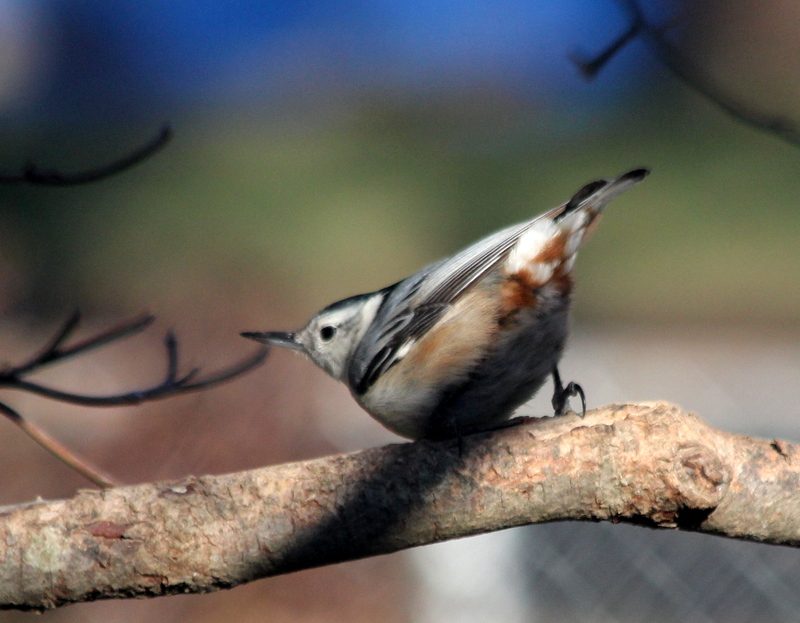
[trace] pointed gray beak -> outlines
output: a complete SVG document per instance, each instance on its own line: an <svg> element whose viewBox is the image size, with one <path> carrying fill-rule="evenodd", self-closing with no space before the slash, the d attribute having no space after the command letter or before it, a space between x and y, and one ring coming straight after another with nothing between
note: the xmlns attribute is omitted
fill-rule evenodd
<svg viewBox="0 0 800 623"><path fill-rule="evenodd" d="M295 350L303 350L302 346L297 340L295 332L244 332L239 335L247 338L262 343L280 346Z"/></svg>

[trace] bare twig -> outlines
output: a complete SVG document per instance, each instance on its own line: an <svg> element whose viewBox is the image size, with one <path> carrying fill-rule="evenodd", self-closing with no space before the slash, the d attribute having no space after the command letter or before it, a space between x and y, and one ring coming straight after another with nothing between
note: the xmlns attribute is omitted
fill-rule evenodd
<svg viewBox="0 0 800 623"><path fill-rule="evenodd" d="M208 388L222 383L248 371L262 363L268 352L268 348L261 348L252 355L228 368L193 382L199 371L196 367L182 376L178 376L178 344L174 333L169 331L164 340L167 357L167 369L163 380L156 385L139 390L106 396L93 396L63 391L23 379L25 375L32 373L47 365L60 362L70 357L83 354L87 351L136 334L148 327L155 318L150 315L143 315L62 349L64 342L79 324L80 314L75 312L40 352L28 361L18 366L9 367L0 372L0 389L17 389L64 402L85 406L107 407L112 406L133 405L189 391Z"/></svg>
<svg viewBox="0 0 800 623"><path fill-rule="evenodd" d="M102 407L134 405L191 391L204 389L223 383L249 371L262 363L268 352L268 347L261 348L251 356L225 369L195 381L200 369L195 368L182 375L178 373L179 366L178 343L174 334L170 331L165 338L167 365L164 379L155 385L139 390L106 396L94 396L63 391L23 378L42 368L141 332L153 322L154 317L146 314L68 346L62 346L78 326L81 314L75 312L36 355L24 363L0 371L0 389L12 389L24 391L59 401L85 406ZM102 486L110 486L116 483L60 444L38 427L27 421L15 410L0 402L0 412L21 428L45 448L93 482Z"/></svg>
<svg viewBox="0 0 800 623"><path fill-rule="evenodd" d="M777 115L760 110L741 101L718 85L696 65L691 62L672 45L664 34L664 27L658 27L648 21L637 0L620 0L631 15L631 22L628 30L598 55L588 59L577 53L572 54L570 58L584 77L591 79L626 45L637 37L641 37L650 44L661 62L681 80L703 96L732 116L758 129L772 133L793 145L800 145L800 125L785 116Z"/></svg>
<svg viewBox="0 0 800 623"><path fill-rule="evenodd" d="M664 402L610 406L587 412L583 420L575 415L540 419L497 431L465 436L461 454L456 440L399 444L355 453L225 475L125 487L102 492L84 491L69 500L28 504L0 510L0 603L1 607L40 610L93 599L148 597L219 590L268 576L390 552L416 546L531 523L570 520L628 522L655 528L688 530L761 542L800 546L800 447L794 443L757 439L713 429L698 418Z"/></svg>
<svg viewBox="0 0 800 623"><path fill-rule="evenodd" d="M130 168L150 157L164 146L171 139L172 133L170 126L165 125L155 138L126 156L107 165L101 167L72 174L66 174L53 170L44 170L32 163L25 166L21 173L0 175L0 183L28 184L38 186L50 186L59 187L86 184L103 179Z"/></svg>
<svg viewBox="0 0 800 623"><path fill-rule="evenodd" d="M52 363L60 363L67 359L141 332L153 322L153 316L145 315L68 346L63 345L80 323L80 314L76 310L40 351L24 363L0 370L0 389L16 389L60 401L86 406L106 406L133 405L190 391L208 388L234 378L259 365L267 355L267 348L262 348L250 357L226 369L195 381L200 369L193 369L182 376L178 374L179 362L177 340L171 330L166 336L167 369L164 379L158 384L140 390L107 396L93 396L63 391L29 380L24 377ZM157 137L126 156L103 167L68 175L52 170L46 171L30 163L20 174L0 175L0 183L24 183L40 186L67 186L90 183L128 169L148 158L164 146L171 137L171 129L164 125ZM103 487L114 486L115 482L62 445L33 423L27 421L13 408L0 401L0 412L50 452L93 482Z"/></svg>
<svg viewBox="0 0 800 623"><path fill-rule="evenodd" d="M85 353L90 350L138 333L149 327L156 318L152 315L146 314L111 328L90 338L77 342L68 348L61 348L62 344L73 333L80 323L81 317L80 311L76 310L40 351L25 363L0 371L0 387L9 376L12 380L54 362L59 362L69 357Z"/></svg>
<svg viewBox="0 0 800 623"><path fill-rule="evenodd" d="M584 55L578 52L571 53L569 58L576 66L584 78L589 80L594 78L617 53L640 34L643 26L642 22L638 19L634 19L627 30L611 43L601 52L595 56L587 59Z"/></svg>
<svg viewBox="0 0 800 623"><path fill-rule="evenodd" d="M104 473L98 468L89 464L86 460L77 455L32 422L26 420L15 410L0 401L0 411L5 415L31 438L43 447L76 471L98 486L106 488L121 486L121 482Z"/></svg>

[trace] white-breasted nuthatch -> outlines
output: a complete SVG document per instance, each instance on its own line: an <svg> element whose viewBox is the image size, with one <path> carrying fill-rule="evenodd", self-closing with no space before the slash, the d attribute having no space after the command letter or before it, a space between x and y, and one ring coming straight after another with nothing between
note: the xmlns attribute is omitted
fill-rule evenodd
<svg viewBox="0 0 800 623"><path fill-rule="evenodd" d="M587 184L566 203L534 219L501 230L389 287L337 301L315 314L304 328L295 332L242 333L248 338L301 351L330 375L346 384L359 404L378 421L397 434L413 439L452 437L501 424L521 405L537 392L550 374L555 386L552 402L556 415L563 414L569 397L579 395L586 406L582 389L575 382L563 387L557 368L567 337L567 318L573 284L571 272L578 248L595 225L605 205L614 197L642 180L650 171L641 167L612 180L600 180Z"/></svg>

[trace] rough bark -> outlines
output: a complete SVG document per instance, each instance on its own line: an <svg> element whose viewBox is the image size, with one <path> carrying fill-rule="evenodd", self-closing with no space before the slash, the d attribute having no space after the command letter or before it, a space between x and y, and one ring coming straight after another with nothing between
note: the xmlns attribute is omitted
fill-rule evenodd
<svg viewBox="0 0 800 623"><path fill-rule="evenodd" d="M665 403L611 405L577 416L534 420L506 429L465 437L460 455L456 442L420 442L392 445L361 452L231 474L97 491L80 491L73 499L0 508L0 604L6 608L41 610L81 601L214 591L276 574L390 552L429 543L526 524L562 520L603 520L631 522L662 528L684 529L757 541L797 546L800 542L800 448L793 443L756 439L713 429L697 417Z"/></svg>

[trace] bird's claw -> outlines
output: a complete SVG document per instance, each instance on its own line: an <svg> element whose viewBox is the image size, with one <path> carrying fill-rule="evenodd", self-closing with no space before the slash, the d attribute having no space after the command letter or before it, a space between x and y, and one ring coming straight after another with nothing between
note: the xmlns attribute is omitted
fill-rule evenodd
<svg viewBox="0 0 800 623"><path fill-rule="evenodd" d="M564 387L556 390L552 399L552 404L556 416L566 415L566 406L568 408L569 398L579 396L582 404L582 410L580 414L581 419L585 416L586 410L586 405L585 394L581 386L574 382L570 382Z"/></svg>

